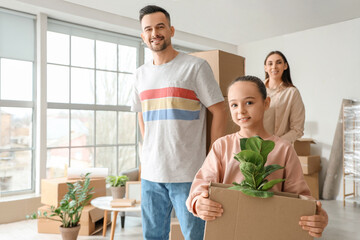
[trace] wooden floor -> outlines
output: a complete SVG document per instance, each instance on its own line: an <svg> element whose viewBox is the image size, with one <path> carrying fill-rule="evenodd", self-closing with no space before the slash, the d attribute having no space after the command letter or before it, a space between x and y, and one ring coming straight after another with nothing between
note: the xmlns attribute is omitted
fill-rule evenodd
<svg viewBox="0 0 360 240"><path fill-rule="evenodd" d="M360 240L360 205L348 204L344 208L341 201L322 201L324 207L329 215L329 224L322 238L318 239L333 240ZM13 223L5 224L0 225L0 239L3 240L59 240L61 239L60 235L54 234L37 234L37 225L36 220L27 220ZM141 218L128 216L130 217L126 217L125 229L120 229L119 220L117 225L114 239L129 240L139 240L143 239L142 237ZM77 240L104 240L110 238L110 228L108 228L106 237L102 237L101 233L93 236L79 236Z"/></svg>

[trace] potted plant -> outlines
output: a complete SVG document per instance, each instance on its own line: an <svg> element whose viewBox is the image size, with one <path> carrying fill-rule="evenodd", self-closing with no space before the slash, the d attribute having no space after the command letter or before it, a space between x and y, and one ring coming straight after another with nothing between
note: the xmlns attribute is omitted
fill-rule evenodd
<svg viewBox="0 0 360 240"><path fill-rule="evenodd" d="M109 184L113 199L119 199L124 198L125 194L125 186L126 182L130 179L125 175L115 176L111 175L106 178L106 182Z"/></svg>
<svg viewBox="0 0 360 240"><path fill-rule="evenodd" d="M234 186L229 188L232 189L242 191L244 194L256 197L267 198L273 196L274 193L269 191L275 184L285 181L285 179L276 179L269 181L265 178L270 174L284 167L276 164L270 165L265 166L267 159L268 154L274 149L275 143L270 140L264 140L258 136L249 138L244 138L240 139L240 144L241 152L237 153L234 158L240 162L240 170L244 176L244 180L240 183L233 182Z"/></svg>
<svg viewBox="0 0 360 240"><path fill-rule="evenodd" d="M87 176L91 173L87 173L83 179L78 181L74 184L70 183L67 183L68 191L60 202L60 206L56 208L52 205L50 215L45 211L42 215L39 211L39 213L34 213L26 217L31 219L44 218L61 222L60 230L63 240L76 240L80 229L80 224L79 224L83 208L89 201L92 197L92 192L91 192L94 188L89 188L90 180L91 179ZM55 216L60 218L52 218Z"/></svg>

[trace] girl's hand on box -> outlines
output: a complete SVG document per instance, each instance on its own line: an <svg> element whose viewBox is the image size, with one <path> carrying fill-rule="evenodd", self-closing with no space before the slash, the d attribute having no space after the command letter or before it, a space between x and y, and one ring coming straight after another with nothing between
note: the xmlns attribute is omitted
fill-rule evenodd
<svg viewBox="0 0 360 240"><path fill-rule="evenodd" d="M318 238L322 236L322 232L323 232L328 223L328 216L325 210L323 209L320 201L317 201L317 210L316 215L310 216L304 216L300 218L299 226L300 224L304 230L308 231L311 236L316 237Z"/></svg>
<svg viewBox="0 0 360 240"><path fill-rule="evenodd" d="M198 216L202 219L206 221L213 220L217 217L221 216L223 212L222 206L218 203L209 199L208 192L203 192L198 198L196 202L195 203L195 209Z"/></svg>

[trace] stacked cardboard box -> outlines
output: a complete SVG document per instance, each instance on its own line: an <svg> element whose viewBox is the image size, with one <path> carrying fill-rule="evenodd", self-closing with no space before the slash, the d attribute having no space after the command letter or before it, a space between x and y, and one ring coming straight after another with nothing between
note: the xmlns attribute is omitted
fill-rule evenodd
<svg viewBox="0 0 360 240"><path fill-rule="evenodd" d="M294 143L294 147L296 152L299 157L300 162L303 170L304 177L310 189L312 195L315 199L319 199L319 172L321 169L321 160L320 156L316 155L311 155L311 144L315 144L314 140L310 138L303 138L296 140Z"/></svg>
<svg viewBox="0 0 360 240"><path fill-rule="evenodd" d="M218 50L213 50L211 51L207 51L191 53L190 55L196 56L200 58L205 59L209 64L214 74L215 78L219 85L223 95L225 99L227 116L228 117L226 125L226 134L230 134L235 132L239 130L239 128L231 119L227 101L227 89L230 83L238 77L244 76L245 72L245 58L237 55ZM212 120L212 116L208 111L207 118L207 149L209 149L210 143L210 129Z"/></svg>
<svg viewBox="0 0 360 240"><path fill-rule="evenodd" d="M64 196L68 191L68 187L66 183L74 183L79 180L69 180L66 178L57 178L53 179L42 179L41 184L41 204L46 204L37 210L42 213L46 211L50 216L50 206L58 207L61 201ZM84 207L80 221L81 228L80 229L79 235L91 235L101 230L103 225L104 211L96 208L90 205ZM61 224L61 222L47 219L38 219L38 233L59 233L59 227ZM106 187L105 178L91 178L90 181L90 188L94 187L92 199L106 195ZM111 219L109 215L107 219Z"/></svg>

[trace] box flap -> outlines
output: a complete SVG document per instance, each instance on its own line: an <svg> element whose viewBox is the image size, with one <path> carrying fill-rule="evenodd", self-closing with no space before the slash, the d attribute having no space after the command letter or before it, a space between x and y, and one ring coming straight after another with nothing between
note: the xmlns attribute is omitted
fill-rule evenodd
<svg viewBox="0 0 360 240"><path fill-rule="evenodd" d="M297 139L296 141L303 142L309 142L315 144L317 143L313 140L315 139L309 138L299 138L301 139Z"/></svg>

